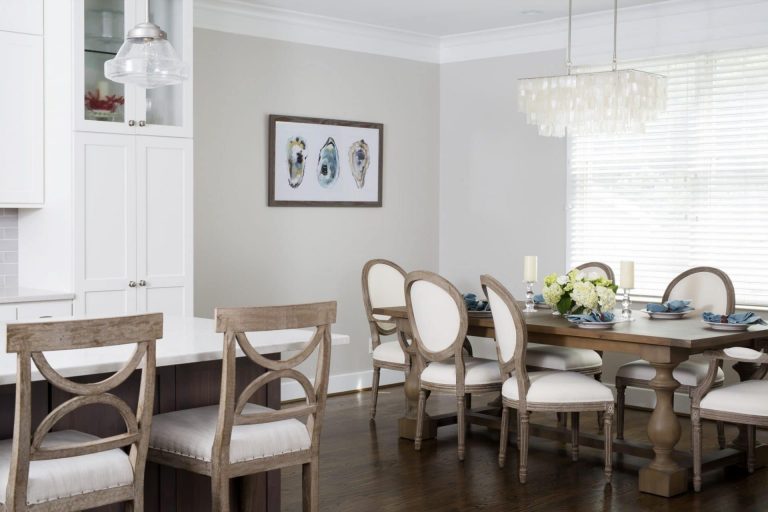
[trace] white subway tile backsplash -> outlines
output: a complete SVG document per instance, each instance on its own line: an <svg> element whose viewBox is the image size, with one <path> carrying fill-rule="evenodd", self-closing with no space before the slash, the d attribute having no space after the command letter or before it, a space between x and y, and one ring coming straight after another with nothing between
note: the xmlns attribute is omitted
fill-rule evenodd
<svg viewBox="0 0 768 512"><path fill-rule="evenodd" d="M0 288L12 288L18 286L18 209L0 208Z"/></svg>

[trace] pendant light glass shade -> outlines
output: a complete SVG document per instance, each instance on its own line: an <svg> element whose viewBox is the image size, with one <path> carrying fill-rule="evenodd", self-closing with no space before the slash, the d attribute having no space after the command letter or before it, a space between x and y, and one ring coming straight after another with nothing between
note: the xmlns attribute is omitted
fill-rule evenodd
<svg viewBox="0 0 768 512"><path fill-rule="evenodd" d="M139 24L129 31L123 44L114 58L104 63L104 71L106 78L120 83L137 85L144 88L149 89L170 85L179 84L188 78L189 74L187 65L179 58L173 47L167 39L166 33L153 23L147 21Z"/></svg>

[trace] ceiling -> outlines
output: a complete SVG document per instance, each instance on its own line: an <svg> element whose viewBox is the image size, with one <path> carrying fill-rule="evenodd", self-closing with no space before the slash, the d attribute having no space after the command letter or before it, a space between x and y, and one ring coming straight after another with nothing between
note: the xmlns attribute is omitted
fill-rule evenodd
<svg viewBox="0 0 768 512"><path fill-rule="evenodd" d="M239 0L244 3L351 21L435 36L442 36L538 22L567 16L568 0ZM613 9L613 2L610 0L574 0L574 15ZM670 0L619 0L620 8L656 3Z"/></svg>

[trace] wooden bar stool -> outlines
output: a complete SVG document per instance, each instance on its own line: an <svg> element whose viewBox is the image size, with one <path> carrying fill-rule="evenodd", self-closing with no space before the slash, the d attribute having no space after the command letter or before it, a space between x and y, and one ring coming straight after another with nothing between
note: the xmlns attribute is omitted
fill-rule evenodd
<svg viewBox="0 0 768 512"><path fill-rule="evenodd" d="M14 435L13 440L0 441L0 497L3 511L43 511L54 512L77 511L125 501L133 512L143 511L144 473L152 414L155 382L155 342L162 337L163 323L162 313L115 318L7 324L6 351L18 354ZM94 383L78 383L64 377L52 368L43 352L104 347L128 344L137 344L133 355L123 368L105 380ZM74 430L50 431L62 418L79 408L99 404L115 408L125 422L127 432L106 438L100 438ZM31 361L53 386L75 396L49 412L33 433L31 423ZM121 384L142 364L138 406L135 412L122 400L109 392ZM130 447L128 454L121 449Z"/></svg>

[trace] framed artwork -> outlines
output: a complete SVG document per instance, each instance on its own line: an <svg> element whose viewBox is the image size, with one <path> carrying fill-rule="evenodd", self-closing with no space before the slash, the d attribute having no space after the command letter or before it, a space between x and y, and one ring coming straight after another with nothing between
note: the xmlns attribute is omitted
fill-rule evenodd
<svg viewBox="0 0 768 512"><path fill-rule="evenodd" d="M268 206L344 206L377 207L382 206L383 150L383 125L379 123L358 122L291 116L269 115Z"/></svg>

